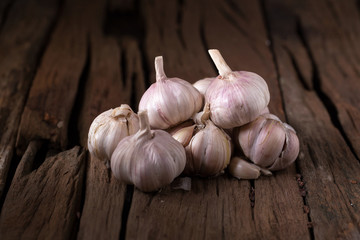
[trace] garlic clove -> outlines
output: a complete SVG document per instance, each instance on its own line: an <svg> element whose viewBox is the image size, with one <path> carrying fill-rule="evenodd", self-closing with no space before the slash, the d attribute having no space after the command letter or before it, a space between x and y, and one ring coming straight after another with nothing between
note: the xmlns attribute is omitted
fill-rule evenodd
<svg viewBox="0 0 360 240"><path fill-rule="evenodd" d="M240 127L238 127L233 130L235 143L238 147L240 147L245 155L246 156L250 156L252 149L252 148L257 137L264 125L266 121L265 117L261 115L258 118L251 122L247 124Z"/></svg>
<svg viewBox="0 0 360 240"><path fill-rule="evenodd" d="M186 148L187 156L187 163L184 172L191 175L198 175L203 177L212 176L222 173L225 168L229 164L231 155L231 144L229 136L223 131L217 127L209 120L206 123L205 128L199 130L199 132L194 135L189 144Z"/></svg>
<svg viewBox="0 0 360 240"><path fill-rule="evenodd" d="M210 49L209 53L219 71L219 76L210 83L205 94L205 102L210 102L211 119L217 126L226 129L243 125L253 120L258 117L268 104L270 100L270 95L267 84L264 79L255 73L243 71L232 71L222 57L219 51L215 49Z"/></svg>
<svg viewBox="0 0 360 240"><path fill-rule="evenodd" d="M283 150L280 155L275 161L273 165L269 167L269 171L270 170L274 171L284 169L291 165L296 159L299 153L299 141L297 136L293 128L286 124L289 127L285 127L286 129L286 139L283 148Z"/></svg>
<svg viewBox="0 0 360 240"><path fill-rule="evenodd" d="M257 165L253 164L250 163L239 157L233 157L230 162L230 164L228 168L231 175L239 179L257 179L261 174L260 169Z"/></svg>
<svg viewBox="0 0 360 240"><path fill-rule="evenodd" d="M163 58L159 56L155 58L156 81L146 90L141 99L139 105L139 111L147 110L151 127L158 129L166 129L189 119L192 115L200 110L203 104L203 98L199 91L188 82L179 78L167 78L164 72L163 65Z"/></svg>
<svg viewBox="0 0 360 240"><path fill-rule="evenodd" d="M210 84L216 77L209 77L211 78L206 78L199 80L192 85L203 95L205 95L205 93L207 89Z"/></svg>
<svg viewBox="0 0 360 240"><path fill-rule="evenodd" d="M268 167L272 165L275 159L279 156L282 151L283 146L285 141L285 133L281 122L273 120L266 121L256 139L254 143L253 143L255 147L253 147L250 153L249 158L256 164L263 167Z"/></svg>
<svg viewBox="0 0 360 240"><path fill-rule="evenodd" d="M172 137L182 144L184 147L188 145L193 135L196 125L191 125L193 126L190 126L180 129L174 133L173 132Z"/></svg>
<svg viewBox="0 0 360 240"><path fill-rule="evenodd" d="M256 179L262 174L266 176L270 176L272 175L271 171L268 170L260 167L245 160L239 157L233 157L228 168L231 175L239 179Z"/></svg>
<svg viewBox="0 0 360 240"><path fill-rule="evenodd" d="M89 129L88 138L88 148L90 153L94 156L105 161L109 161L114 150L119 142L125 137L134 134L138 131L139 127L139 121L138 117L127 104L122 104L120 107L113 109L108 110L102 113L94 119Z"/></svg>
<svg viewBox="0 0 360 240"><path fill-rule="evenodd" d="M280 170L285 168L294 162L299 152L299 141L294 130L290 125L281 122L279 118L272 114L267 113L260 116L253 121L241 127L235 128L234 135L235 142L237 147L240 147L244 155L257 165L267 168L272 171L276 170Z"/></svg>
<svg viewBox="0 0 360 240"><path fill-rule="evenodd" d="M111 158L111 169L115 177L129 184L133 184L139 189L145 192L155 191L171 183L184 169L186 162L186 155L184 147L168 133L162 130L151 130L146 110L141 112L139 112L140 124L140 129L136 134L124 138L117 146Z"/></svg>

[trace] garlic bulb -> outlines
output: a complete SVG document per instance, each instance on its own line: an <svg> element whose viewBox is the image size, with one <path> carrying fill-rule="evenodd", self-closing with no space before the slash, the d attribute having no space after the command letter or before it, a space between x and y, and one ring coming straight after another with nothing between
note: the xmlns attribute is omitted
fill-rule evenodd
<svg viewBox="0 0 360 240"><path fill-rule="evenodd" d="M190 118L193 114L201 109L203 101L202 96L189 82L178 78L167 78L164 72L163 65L163 58L159 56L155 58L156 82L152 84L142 97L139 104L139 111L147 110L150 124L152 128L165 129L178 124Z"/></svg>
<svg viewBox="0 0 360 240"><path fill-rule="evenodd" d="M253 121L245 125L235 129L234 134L235 142L242 150L246 157L259 166L267 168L270 170L280 170L285 168L295 161L299 151L299 141L293 128L287 124L281 122L274 114L263 114Z"/></svg>
<svg viewBox="0 0 360 240"><path fill-rule="evenodd" d="M205 102L210 103L211 119L217 126L226 129L243 125L253 120L260 115L260 114L268 104L270 100L270 95L267 84L264 79L255 73L243 71L232 71L226 63L218 50L212 48L209 53L218 70L220 75L214 80L210 84L205 94Z"/></svg>
<svg viewBox="0 0 360 240"><path fill-rule="evenodd" d="M111 158L111 168L115 177L129 184L133 184L142 191L147 192L158 190L158 189L171 183L174 179L176 177L182 173L186 163L186 156L184 147L179 142L172 138L170 134L162 130L150 130L149 121L146 110L138 113L140 120L140 129L136 134L124 138L117 146Z"/></svg>
<svg viewBox="0 0 360 240"><path fill-rule="evenodd" d="M231 175L239 179L256 179L262 174L269 176L273 174L269 171L270 170L264 169L254 164L250 163L243 159L239 157L233 157L231 160L228 168Z"/></svg>
<svg viewBox="0 0 360 240"><path fill-rule="evenodd" d="M137 132L139 128L139 121L138 117L127 104L122 104L121 106L116 108L105 111L95 118L90 127L88 135L88 148L90 153L100 159L107 161L109 161L114 150L118 143L125 137L133 134Z"/></svg>
<svg viewBox="0 0 360 240"><path fill-rule="evenodd" d="M222 172L230 162L231 152L231 147L230 138L227 134L217 127L208 119L205 123L205 127L199 130L192 138L188 146L186 146L187 159L187 163L184 172L188 174L195 175L199 175L204 177L209 176L213 176L218 174Z"/></svg>
<svg viewBox="0 0 360 240"><path fill-rule="evenodd" d="M207 89L210 84L215 78L216 77L211 77L213 78L207 78L201 79L194 83L193 86L203 95L205 95L205 93Z"/></svg>

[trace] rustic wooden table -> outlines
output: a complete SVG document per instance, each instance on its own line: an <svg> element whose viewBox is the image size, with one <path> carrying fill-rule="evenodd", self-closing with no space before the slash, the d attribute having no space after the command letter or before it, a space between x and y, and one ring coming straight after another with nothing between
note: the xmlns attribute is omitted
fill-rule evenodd
<svg viewBox="0 0 360 240"><path fill-rule="evenodd" d="M183 0L173 1L91 0L0 0L0 193L1 197L0 239L360 239L360 23L359 1L313 0L253 0L201 1ZM290 168L275 173L274 177L262 177L256 181L238 180L227 175L210 179L192 178L192 189L188 192L167 187L156 193L146 194L116 180L99 160L90 158L86 150L88 128L93 119L103 111L127 102L136 110L142 94L155 78L153 63L155 56L163 55L167 76L175 76L194 82L199 79L218 75L207 53L208 48L218 48L233 69L257 72L266 79L271 92L270 111L296 128L302 148L297 161Z"/></svg>

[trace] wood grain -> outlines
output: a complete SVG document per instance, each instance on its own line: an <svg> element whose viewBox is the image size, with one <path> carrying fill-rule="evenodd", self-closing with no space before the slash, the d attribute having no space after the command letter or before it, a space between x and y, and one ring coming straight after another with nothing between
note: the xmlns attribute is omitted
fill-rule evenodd
<svg viewBox="0 0 360 240"><path fill-rule="evenodd" d="M280 81L283 91L286 112L290 123L297 129L301 144L301 151L298 163L299 169L306 184L306 194L304 198L308 205L315 239L328 239L332 238L349 239L359 238L359 210L355 207L359 204L360 190L358 183L359 179L360 164L343 138L332 122L326 108L321 101L315 87L311 88L301 80L298 71L302 74L301 69L297 69L293 58L307 65L311 64L311 57L304 55L296 55L299 51L312 53L312 49L306 49L306 45L301 45L302 37L296 30L296 16L292 13L280 16L276 13L278 8L285 9L292 7L277 1L270 1L268 6L271 30L274 42L274 48L280 75ZM291 22L292 26L284 27ZM315 81L311 77L308 81ZM313 63L316 68L318 63Z"/></svg>
<svg viewBox="0 0 360 240"><path fill-rule="evenodd" d="M74 103L81 75L86 63L88 44L88 34L94 14L96 14L99 1L90 1L88 5L86 0L77 0L75 1L66 1L61 17L51 37L50 42L45 52L37 72L27 100L21 121L17 142L17 146L20 151L26 148L28 141L41 138L50 140L54 145L63 149L67 148L68 138L68 129L69 121Z"/></svg>
<svg viewBox="0 0 360 240"><path fill-rule="evenodd" d="M39 161L37 154L40 147L38 142L31 142L18 167L11 186L3 206L0 219L0 235L5 239L68 239L73 236L77 219L77 215L80 209L81 195L81 189L83 181L84 163L86 153L79 146L51 157L47 157L44 162L38 169L33 169L33 165L35 161Z"/></svg>
<svg viewBox="0 0 360 240"><path fill-rule="evenodd" d="M255 181L255 205L252 209L249 195L251 186L249 181L238 181L225 176L214 179L194 179L194 189L187 193L176 193L165 190L155 195L147 195L135 190L128 219L126 237L132 239L159 238L192 239L217 239L221 238L268 239L282 238L301 239L309 238L309 233L307 227L307 216L303 212L303 201L298 189L295 177L296 173L294 166L289 170L278 174L272 178ZM163 15L156 14L160 6L160 2L156 2L152 5L144 7L147 27L149 31L146 40L148 57L161 50L169 59L165 58L165 69L179 76L189 76L190 81L196 76L201 79L200 73L207 73L215 75L213 66L207 55L207 48L218 48L234 70L244 70L257 72L268 81L272 95L271 110L284 119L281 96L276 77L276 72L271 53L265 44L267 38L259 4L254 2L248 2L245 6L243 16L235 11L242 7L228 6L229 2L213 1L205 8L201 8L201 3L195 3L191 1L183 1L180 6L170 1L165 7L170 10ZM188 49L198 49L196 57L189 53ZM175 21L178 15L182 16L180 23ZM177 28L183 31L180 37ZM196 33L195 28L201 31ZM187 32L188 27L192 32ZM149 60L149 66L153 62ZM241 228L235 226L247 226ZM170 227L161 228L166 225Z"/></svg>
<svg viewBox="0 0 360 240"><path fill-rule="evenodd" d="M80 113L78 126L81 144L87 147L87 135L91 123L97 115L106 110L120 106L123 103L129 104L136 113L137 105L141 96L145 89L145 83L141 57L138 44L133 37L121 35L121 29L116 41L115 37L104 36L102 32L104 10L105 4L97 9L99 9L98 21L94 21L93 29L90 35L90 47L91 63L89 73L83 92L84 96ZM87 170L86 182L85 201L81 218L80 227L78 235L78 239L119 239L121 229L123 222L122 216L124 203L126 195L126 185L120 182L113 177L111 170L106 168L104 163L93 157L89 158L89 166Z"/></svg>
<svg viewBox="0 0 360 240"><path fill-rule="evenodd" d="M16 1L8 11L6 20L1 27L0 40L0 143L0 196L2 196L7 176L13 155L15 142L22 111L33 77L42 50L57 13L58 5L58 1L48 1L38 0L30 2L25 0ZM2 1L3 5L7 1Z"/></svg>

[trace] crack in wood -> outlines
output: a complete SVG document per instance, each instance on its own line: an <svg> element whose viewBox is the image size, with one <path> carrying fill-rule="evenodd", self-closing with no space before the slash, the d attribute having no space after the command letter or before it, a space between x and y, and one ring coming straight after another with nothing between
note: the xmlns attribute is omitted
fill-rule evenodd
<svg viewBox="0 0 360 240"><path fill-rule="evenodd" d="M1 36L3 26L5 25L7 18L12 6L13 6L15 1L5 1L5 0L0 2L0 34Z"/></svg>
<svg viewBox="0 0 360 240"><path fill-rule="evenodd" d="M330 117L331 121L335 127L340 133L349 148L356 159L359 160L359 156L357 155L355 150L341 123L338 117L338 111L335 104L334 104L332 99L322 90L321 81L317 64L316 63L307 39L306 38L301 21L297 21L297 32L300 39L307 52L312 66L313 72L312 80L314 89L317 95L321 101L328 113Z"/></svg>
<svg viewBox="0 0 360 240"><path fill-rule="evenodd" d="M277 79L279 83L279 86L281 97L282 108L284 109L285 119L288 119L287 113L285 110L285 104L284 91L282 87L281 81L281 77L279 67L279 65L274 47L274 45L270 44L269 48L272 55L272 57L275 67ZM265 0L259 0L262 12L264 25L265 25L267 37L270 41L273 44L273 40L270 24L270 19L268 15L267 10L265 3ZM302 85L305 89L309 89L309 87L306 83L302 74L293 56L287 47L283 45L283 47L289 56L292 62L295 71ZM302 187L301 196L303 200L303 208L307 207L306 192L305 186L303 183ZM315 238L313 228L308 227L309 239L314 240ZM295 165L297 174L301 177L301 171L296 160ZM308 222L312 222L311 218L310 211L306 213Z"/></svg>
<svg viewBox="0 0 360 240"><path fill-rule="evenodd" d="M90 72L91 62L91 54L92 56L91 48L90 37L88 33L86 36L86 51L85 62L82 70L80 76L78 83L76 96L74 102L71 112L68 127L68 148L71 148L77 145L81 145L80 138L80 134L78 125L81 114L81 109L85 100L85 96L86 86L88 82ZM86 145L82 147L88 147Z"/></svg>
<svg viewBox="0 0 360 240"><path fill-rule="evenodd" d="M134 193L134 186L132 185L127 185L126 188L125 194L124 203L122 211L121 220L121 226L119 235L119 239L121 240L126 238L126 232L128 219L131 207L133 195Z"/></svg>
<svg viewBox="0 0 360 240"><path fill-rule="evenodd" d="M284 50L288 55L291 60L291 62L297 76L297 78L300 82L302 86L305 90L311 91L312 90L311 88L305 80L305 79L297 63L293 54L290 50L286 45L282 45L282 46Z"/></svg>

